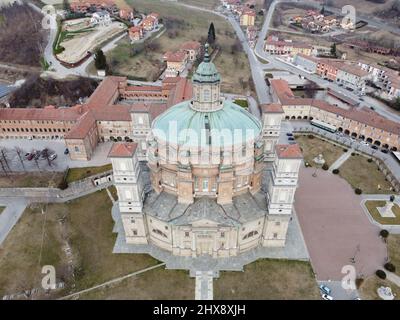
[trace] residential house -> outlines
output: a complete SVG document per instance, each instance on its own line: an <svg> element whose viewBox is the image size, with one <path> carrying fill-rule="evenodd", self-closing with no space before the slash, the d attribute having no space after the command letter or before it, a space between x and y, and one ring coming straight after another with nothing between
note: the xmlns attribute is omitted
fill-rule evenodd
<svg viewBox="0 0 400 320"><path fill-rule="evenodd" d="M181 45L181 50L185 51L187 54L188 60L189 62L193 62L199 57L201 49L201 45L199 42L195 41L188 41Z"/></svg>
<svg viewBox="0 0 400 320"><path fill-rule="evenodd" d="M135 41L141 40L143 38L144 34L142 25L137 25L139 26L134 26L129 28L129 37L132 42Z"/></svg>
<svg viewBox="0 0 400 320"><path fill-rule="evenodd" d="M250 47L254 48L256 43L257 37L257 27L253 26L248 26L246 30L246 36L248 40Z"/></svg>
<svg viewBox="0 0 400 320"><path fill-rule="evenodd" d="M293 41L289 40L281 40L276 36L269 36L266 40L264 50L268 53L274 55L284 55L301 53L307 55L312 55L312 46L307 44Z"/></svg>
<svg viewBox="0 0 400 320"><path fill-rule="evenodd" d="M254 26L255 22L256 13L255 10L247 8L245 8L241 11L240 16L239 18L241 27L242 26Z"/></svg>
<svg viewBox="0 0 400 320"><path fill-rule="evenodd" d="M109 12L108 12L104 10L93 13L90 22L93 26L100 26L104 27L110 25L112 21L110 16Z"/></svg>
<svg viewBox="0 0 400 320"><path fill-rule="evenodd" d="M148 15L143 19L142 24L145 31L152 31L158 27L159 21L159 14L157 13L152 13Z"/></svg>
<svg viewBox="0 0 400 320"><path fill-rule="evenodd" d="M166 72L165 76L168 77L175 77L180 75L185 69L187 64L188 58L188 54L183 50L179 50L175 52L166 52L164 56L164 60L167 64Z"/></svg>
<svg viewBox="0 0 400 320"><path fill-rule="evenodd" d="M336 78L336 82L343 85L344 87L353 89L359 93L365 93L366 81L369 75L367 71L363 70L357 66L343 63L339 66Z"/></svg>

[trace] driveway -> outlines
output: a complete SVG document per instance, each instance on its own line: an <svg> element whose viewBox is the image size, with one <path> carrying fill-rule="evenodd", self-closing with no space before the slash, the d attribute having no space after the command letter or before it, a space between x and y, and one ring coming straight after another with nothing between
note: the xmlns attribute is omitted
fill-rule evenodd
<svg viewBox="0 0 400 320"><path fill-rule="evenodd" d="M331 280L341 280L344 275L340 273L344 265L354 265L357 275L367 276L372 274L385 263L385 259L387 255L386 247L379 235L380 228L371 224L362 210L360 203L361 197L356 195L348 183L343 179L326 171L318 170L317 177L313 177L314 169L302 167L300 171L299 187L296 193L296 199L295 206L301 227L308 249L314 271L318 280L322 281ZM353 257L355 263L350 262Z"/></svg>

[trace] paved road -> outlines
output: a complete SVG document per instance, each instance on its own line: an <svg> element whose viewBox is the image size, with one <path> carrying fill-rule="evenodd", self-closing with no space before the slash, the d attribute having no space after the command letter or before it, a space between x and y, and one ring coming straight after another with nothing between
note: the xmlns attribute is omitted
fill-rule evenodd
<svg viewBox="0 0 400 320"><path fill-rule="evenodd" d="M0 246L6 238L9 233L20 218L26 207L29 202L25 199L17 198L0 198L0 206L6 207L0 215Z"/></svg>

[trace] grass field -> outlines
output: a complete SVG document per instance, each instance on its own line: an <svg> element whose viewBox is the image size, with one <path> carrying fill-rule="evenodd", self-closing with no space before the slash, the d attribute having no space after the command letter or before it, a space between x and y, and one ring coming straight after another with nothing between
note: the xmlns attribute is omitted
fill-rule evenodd
<svg viewBox="0 0 400 320"><path fill-rule="evenodd" d="M387 280L383 280L379 279L376 275L373 275L364 280L358 291L362 300L380 300L382 299L378 296L377 289L381 286L389 287L392 289L392 293L396 295L395 300L399 300L400 296L400 288L391 282Z"/></svg>
<svg viewBox="0 0 400 320"><path fill-rule="evenodd" d="M160 267L121 282L108 288L96 290L80 296L81 299L91 299L138 300L193 300L195 296L195 279L189 277L189 272L178 270L167 270L162 267Z"/></svg>
<svg viewBox="0 0 400 320"><path fill-rule="evenodd" d="M230 299L237 300L248 300L252 299L259 300L276 299L281 300L294 299L299 300L316 299L320 299L320 295L317 286L316 280L309 262L282 260L261 259L246 266L243 272L221 272L220 277L214 281L214 299L221 299L226 300Z"/></svg>
<svg viewBox="0 0 400 320"><path fill-rule="evenodd" d="M377 165L373 162L368 162L366 158L359 155L355 155L350 157L340 168L340 176L346 180L354 188L360 188L364 193L371 194L380 194L393 193L390 189L392 186L386 179L383 173L379 170Z"/></svg>
<svg viewBox="0 0 400 320"><path fill-rule="evenodd" d="M381 224L386 225L400 225L400 208L396 203L393 207L392 210L396 217L390 218L392 217L382 217L379 212L377 208L386 206L386 201L366 201L365 204L370 214L374 220Z"/></svg>
<svg viewBox="0 0 400 320"><path fill-rule="evenodd" d="M72 168L69 169L67 175L66 179L67 183L70 183L75 181L84 179L91 176L107 171L112 170L112 166L111 164L107 164L107 165L95 167Z"/></svg>
<svg viewBox="0 0 400 320"><path fill-rule="evenodd" d="M116 254L112 253L115 242L116 235L112 233L114 223L111 217L111 202L106 191L100 191L65 204L49 204L45 210L46 214L41 213L42 207L27 209L0 249L0 296L28 289L39 288L42 279L41 266L48 264L55 266L58 281L63 280L66 284L65 290L49 297L53 297L84 289L104 282L148 267L157 264L156 260L147 255L133 254ZM66 255L62 249L66 240L69 244L72 252L73 260L74 280L68 272L68 265ZM39 263L42 240L42 229L44 232L42 256ZM152 295L151 291L146 293Z"/></svg>
<svg viewBox="0 0 400 320"><path fill-rule="evenodd" d="M200 41L204 41L207 37L208 29L211 22L213 22L215 27L217 41L221 48L220 52L217 56L214 61L222 76L222 91L236 93L246 93L248 89L248 84L243 85L244 81L246 84L251 74L248 60L244 52L231 53L231 47L235 42L236 36L232 27L225 19L207 12L203 12L183 7L171 2L165 2L157 0L150 1L142 0L126 0L126 2L140 12L159 12L164 23L166 21L179 22L173 27L170 26L164 34L157 39L153 40L157 45L157 49L151 52L143 52L132 56L132 51L128 40L124 40L119 43L117 47L107 54L110 60L114 60L113 67L113 72L127 76L146 77L149 81L159 68L159 63L166 51L174 51L179 49L182 43L193 40ZM174 31L174 35L169 34L171 30ZM243 81L238 81L240 77Z"/></svg>
<svg viewBox="0 0 400 320"><path fill-rule="evenodd" d="M387 240L387 246L390 262L394 264L396 268L396 274L400 275L400 235L398 235L390 234Z"/></svg>
<svg viewBox="0 0 400 320"><path fill-rule="evenodd" d="M314 136L313 140L307 136L301 135L303 136L296 136L296 140L303 152L304 162L308 162L311 166L315 166L313 159L320 154L322 154L325 160L327 165L330 166L343 154L343 148L341 148L328 142L322 140Z"/></svg>
<svg viewBox="0 0 400 320"><path fill-rule="evenodd" d="M4 206L0 206L0 214L4 211L5 207Z"/></svg>
<svg viewBox="0 0 400 320"><path fill-rule="evenodd" d="M41 173L27 172L24 173L14 173L7 176L3 175L0 175L0 188L16 188L16 187L20 188L37 187L35 188L44 187L57 187L62 180L65 173L43 172Z"/></svg>

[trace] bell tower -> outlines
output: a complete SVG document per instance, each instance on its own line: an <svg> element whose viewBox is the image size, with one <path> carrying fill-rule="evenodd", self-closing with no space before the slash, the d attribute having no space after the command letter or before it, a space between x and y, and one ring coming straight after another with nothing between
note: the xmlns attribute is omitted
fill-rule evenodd
<svg viewBox="0 0 400 320"><path fill-rule="evenodd" d="M205 47L205 53L203 61L198 67L194 74L192 78L193 90L193 97L190 105L193 110L204 112L210 112L219 110L223 108L223 104L220 98L220 84L221 80L220 75L215 66L212 62L208 50L209 45L206 42Z"/></svg>

